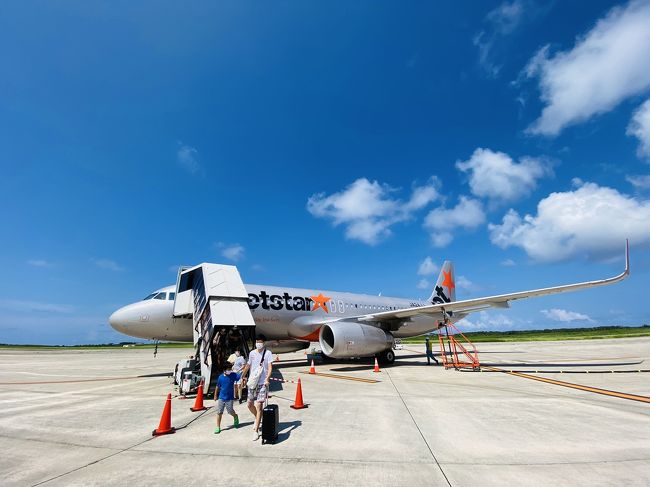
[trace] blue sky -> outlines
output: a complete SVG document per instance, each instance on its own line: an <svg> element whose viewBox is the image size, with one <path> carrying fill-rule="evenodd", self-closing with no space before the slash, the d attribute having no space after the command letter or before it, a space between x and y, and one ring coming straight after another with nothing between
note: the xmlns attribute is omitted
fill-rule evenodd
<svg viewBox="0 0 650 487"><path fill-rule="evenodd" d="M583 2L384 2L351 2L4 2L0 7L0 151L1 262L5 278L0 283L0 343L86 343L126 340L108 327L107 318L113 310L175 281L175 267L204 261L237 263L245 282L426 298L443 259L455 260L459 298L514 291L604 277L620 272L625 238L632 240L632 278L612 287L515 303L510 310L472 315L464 329L508 329L648 323L649 304L642 296L650 281L650 2Z"/></svg>

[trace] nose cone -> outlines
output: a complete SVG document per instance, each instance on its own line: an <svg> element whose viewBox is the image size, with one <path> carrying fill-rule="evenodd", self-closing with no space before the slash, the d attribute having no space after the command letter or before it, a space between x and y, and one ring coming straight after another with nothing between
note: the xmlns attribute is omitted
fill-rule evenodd
<svg viewBox="0 0 650 487"><path fill-rule="evenodd" d="M110 315L109 319L109 323L112 328L121 333L126 333L126 329L127 319L126 314L123 307Z"/></svg>

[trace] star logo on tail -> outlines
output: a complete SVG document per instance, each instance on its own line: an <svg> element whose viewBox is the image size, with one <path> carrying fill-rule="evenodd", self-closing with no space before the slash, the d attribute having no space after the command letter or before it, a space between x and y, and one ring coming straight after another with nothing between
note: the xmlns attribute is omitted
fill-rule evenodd
<svg viewBox="0 0 650 487"><path fill-rule="evenodd" d="M455 288L455 285L452 278L452 274L451 269L449 272L443 271L444 279L443 278L442 286L448 289L450 293L453 288Z"/></svg>

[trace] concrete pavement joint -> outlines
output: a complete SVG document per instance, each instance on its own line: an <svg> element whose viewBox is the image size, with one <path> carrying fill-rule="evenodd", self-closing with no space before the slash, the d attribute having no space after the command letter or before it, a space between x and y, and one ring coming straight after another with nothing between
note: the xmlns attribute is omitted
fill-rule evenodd
<svg viewBox="0 0 650 487"><path fill-rule="evenodd" d="M83 469L96 464L120 454L131 450L141 445L157 438L158 437L152 436L144 440L129 447L125 448L103 457L58 475L31 485L34 487L47 483ZM190 424L199 419L212 409L211 408L200 413L185 424L176 428L176 431L181 430L188 427Z"/></svg>
<svg viewBox="0 0 650 487"><path fill-rule="evenodd" d="M31 485L35 487L58 479L65 476L106 460L120 454L130 450L138 446L154 439L156 437L152 437L144 440L143 441L124 449L115 452L111 454L73 469L58 475Z"/></svg>
<svg viewBox="0 0 650 487"><path fill-rule="evenodd" d="M385 369L386 374L407 411L419 433L421 437L428 449L432 457L446 481L449 486L452 487L452 486L447 476L441 466L432 450L432 449L425 437L416 421L397 387L393 381L391 376L389 372Z"/></svg>

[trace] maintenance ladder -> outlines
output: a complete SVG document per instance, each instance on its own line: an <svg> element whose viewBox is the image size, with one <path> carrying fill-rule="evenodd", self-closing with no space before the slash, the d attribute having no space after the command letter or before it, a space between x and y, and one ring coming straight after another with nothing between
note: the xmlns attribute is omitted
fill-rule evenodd
<svg viewBox="0 0 650 487"><path fill-rule="evenodd" d="M450 321L438 330L438 339L441 351L441 355L442 363L445 369L453 368L457 370L464 369L470 369L476 371L480 370L480 363L477 350L474 344L454 325ZM465 345L458 339L459 335L465 343ZM448 333L451 327L452 333Z"/></svg>

